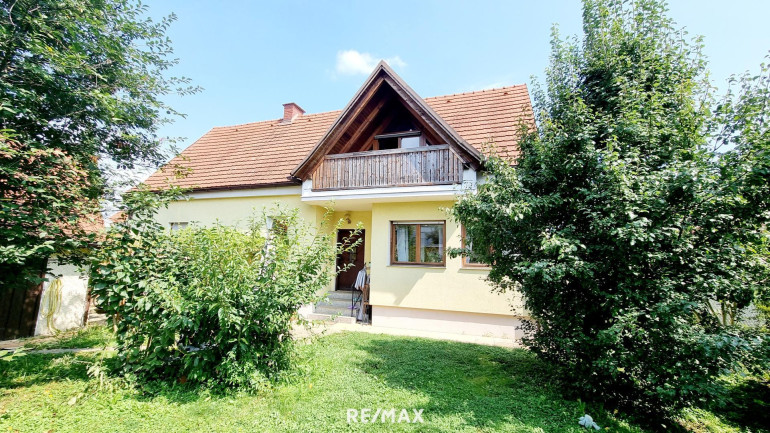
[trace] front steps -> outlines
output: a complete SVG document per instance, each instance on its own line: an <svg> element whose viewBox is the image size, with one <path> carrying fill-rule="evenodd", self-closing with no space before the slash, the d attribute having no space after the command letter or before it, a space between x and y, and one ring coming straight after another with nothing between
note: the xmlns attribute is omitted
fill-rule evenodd
<svg viewBox="0 0 770 433"><path fill-rule="evenodd" d="M86 321L86 325L107 325L107 318L106 314L97 312L97 308L95 306L92 302L89 306Z"/></svg>
<svg viewBox="0 0 770 433"><path fill-rule="evenodd" d="M351 316L351 296L353 296L353 292L347 291L329 291L327 301L322 301L316 304L313 313L306 316L309 320L332 321L336 323L356 323L356 318Z"/></svg>

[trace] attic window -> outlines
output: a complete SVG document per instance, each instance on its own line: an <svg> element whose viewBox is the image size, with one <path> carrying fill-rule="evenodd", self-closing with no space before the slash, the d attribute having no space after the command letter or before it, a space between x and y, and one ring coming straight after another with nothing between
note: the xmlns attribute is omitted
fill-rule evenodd
<svg viewBox="0 0 770 433"><path fill-rule="evenodd" d="M404 131L406 132L389 133L375 136L376 142L376 146L375 150L384 150L402 148L414 148L426 145L424 138L421 133L421 131Z"/></svg>
<svg viewBox="0 0 770 433"><path fill-rule="evenodd" d="M383 150L394 149L399 148L399 141L398 137L385 137L377 139L378 143L378 150Z"/></svg>

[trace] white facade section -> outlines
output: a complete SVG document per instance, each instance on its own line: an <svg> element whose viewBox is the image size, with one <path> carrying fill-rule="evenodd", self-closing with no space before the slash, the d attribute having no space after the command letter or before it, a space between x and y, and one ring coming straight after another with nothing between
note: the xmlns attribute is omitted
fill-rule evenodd
<svg viewBox="0 0 770 433"><path fill-rule="evenodd" d="M372 325L382 327L454 334L501 338L519 341L524 334L520 327L522 323L520 318L514 316L420 309L378 306L374 305L372 312Z"/></svg>
<svg viewBox="0 0 770 433"><path fill-rule="evenodd" d="M301 198L302 202L312 205L327 207L331 207L337 210L371 210L372 203L432 201L453 201L464 193L476 191L477 183L477 172L472 169L464 169L462 184L442 185L431 185L392 187L364 188L314 191L312 179L304 180L301 189Z"/></svg>

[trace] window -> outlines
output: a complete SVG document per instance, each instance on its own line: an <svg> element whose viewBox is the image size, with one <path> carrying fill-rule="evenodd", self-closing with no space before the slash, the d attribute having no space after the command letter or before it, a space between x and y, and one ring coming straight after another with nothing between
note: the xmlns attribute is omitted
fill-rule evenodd
<svg viewBox="0 0 770 433"><path fill-rule="evenodd" d="M398 137L385 137L378 139L378 150L382 150L397 149L399 146L399 141Z"/></svg>
<svg viewBox="0 0 770 433"><path fill-rule="evenodd" d="M188 222L171 222L169 223L171 231L176 231L181 230L187 227L188 226Z"/></svg>
<svg viewBox="0 0 770 433"><path fill-rule="evenodd" d="M374 150L384 150L402 148L414 148L427 145L420 131L407 131L405 132L390 133L375 136L376 141Z"/></svg>
<svg viewBox="0 0 770 433"><path fill-rule="evenodd" d="M477 260L473 255L473 244L472 239L468 235L464 226L462 228L462 248L470 251L470 254L462 256L462 262L463 266L470 267L488 267L488 265Z"/></svg>
<svg viewBox="0 0 770 433"><path fill-rule="evenodd" d="M275 235L280 235L285 236L288 232L288 222L286 218L280 217L267 217L266 226L268 233Z"/></svg>
<svg viewBox="0 0 770 433"><path fill-rule="evenodd" d="M445 231L445 222L440 221L436 222L392 222L391 239L391 264L412 264L445 265L444 247Z"/></svg>
<svg viewBox="0 0 770 433"><path fill-rule="evenodd" d="M415 148L420 146L421 138L420 136L410 136L408 137L402 137L400 141L400 147L403 148Z"/></svg>

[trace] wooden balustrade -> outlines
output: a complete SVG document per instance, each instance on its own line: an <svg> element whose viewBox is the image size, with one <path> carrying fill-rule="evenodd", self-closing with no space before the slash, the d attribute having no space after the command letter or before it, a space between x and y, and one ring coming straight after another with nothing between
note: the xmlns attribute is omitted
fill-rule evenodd
<svg viewBox="0 0 770 433"><path fill-rule="evenodd" d="M463 165L461 159L446 145L435 145L414 148L371 151L328 155L312 174L313 190L329 190L430 185L457 184L462 182Z"/></svg>

